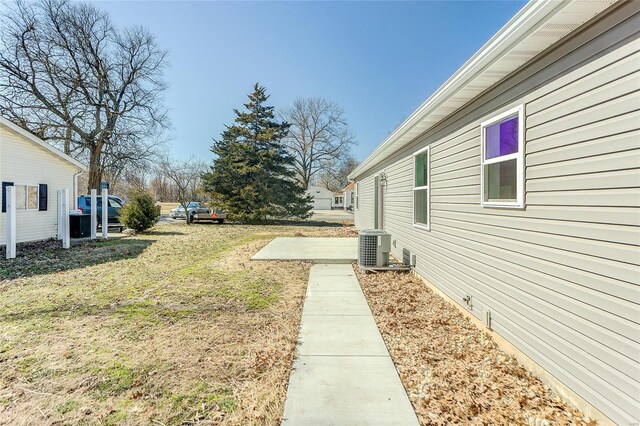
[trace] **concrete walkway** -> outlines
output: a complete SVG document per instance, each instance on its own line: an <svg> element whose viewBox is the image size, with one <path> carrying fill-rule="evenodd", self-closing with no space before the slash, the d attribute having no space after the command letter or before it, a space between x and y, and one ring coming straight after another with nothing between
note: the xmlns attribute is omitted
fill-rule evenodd
<svg viewBox="0 0 640 426"><path fill-rule="evenodd" d="M318 263L351 263L357 259L357 238L352 237L340 238L302 237L298 238L284 237L277 237L251 258L253 260L308 260Z"/></svg>
<svg viewBox="0 0 640 426"><path fill-rule="evenodd" d="M317 264L312 267L302 317L298 353L290 378L284 413L283 425L350 425L385 426L398 425L407 426L418 425L418 421L374 320L351 265L329 264Z"/></svg>

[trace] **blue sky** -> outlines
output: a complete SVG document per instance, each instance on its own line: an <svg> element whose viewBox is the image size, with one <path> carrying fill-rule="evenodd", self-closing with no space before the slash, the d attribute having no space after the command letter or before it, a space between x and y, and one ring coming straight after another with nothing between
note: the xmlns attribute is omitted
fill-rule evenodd
<svg viewBox="0 0 640 426"><path fill-rule="evenodd" d="M524 1L374 2L96 2L109 12L117 25L144 25L155 34L160 45L169 50L170 66L165 73L170 87L165 96L173 127L169 150L175 158L186 159L192 156L205 160L211 159L210 146L234 117L232 109L241 107L254 82L259 82L267 87L271 104L277 108L287 106L297 97L318 96L336 102L344 108L348 121L358 140L354 153L359 160L363 159L523 6Z"/></svg>

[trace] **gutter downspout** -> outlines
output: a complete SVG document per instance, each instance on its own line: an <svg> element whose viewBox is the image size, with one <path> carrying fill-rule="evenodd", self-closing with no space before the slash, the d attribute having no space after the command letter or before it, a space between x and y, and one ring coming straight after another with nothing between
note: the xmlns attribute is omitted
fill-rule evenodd
<svg viewBox="0 0 640 426"><path fill-rule="evenodd" d="M73 208L74 210L78 208L77 204L78 200L77 201L78 195L78 176L83 173L85 172L81 170L73 174Z"/></svg>

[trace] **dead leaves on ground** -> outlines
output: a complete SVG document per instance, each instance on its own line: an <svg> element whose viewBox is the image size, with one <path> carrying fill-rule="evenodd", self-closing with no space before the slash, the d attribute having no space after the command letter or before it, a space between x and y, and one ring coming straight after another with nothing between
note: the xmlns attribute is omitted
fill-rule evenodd
<svg viewBox="0 0 640 426"><path fill-rule="evenodd" d="M588 419L584 419L578 411L570 407L518 363L516 359L503 353L488 335L477 328L454 307L432 291L419 279L410 274L392 273L366 274L358 271L358 276L378 325L421 423L425 425L465 424L483 425L512 424L541 426L550 424L561 425L587 424Z"/></svg>

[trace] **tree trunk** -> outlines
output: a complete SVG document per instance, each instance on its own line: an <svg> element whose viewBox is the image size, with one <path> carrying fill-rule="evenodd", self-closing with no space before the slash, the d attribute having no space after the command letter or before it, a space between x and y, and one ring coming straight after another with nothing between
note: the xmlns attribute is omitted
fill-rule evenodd
<svg viewBox="0 0 640 426"><path fill-rule="evenodd" d="M98 146L94 146L90 154L89 168L88 191L89 193L91 189L99 189L102 177L102 173L100 161L101 153L101 148L98 144Z"/></svg>
<svg viewBox="0 0 640 426"><path fill-rule="evenodd" d="M184 204L183 207L185 210L185 220L187 225L190 225L191 223L191 216L189 212L187 206L188 208L188 202Z"/></svg>
<svg viewBox="0 0 640 426"><path fill-rule="evenodd" d="M70 156L71 152L71 144L72 130L71 126L67 126L65 135L64 146L64 153Z"/></svg>

